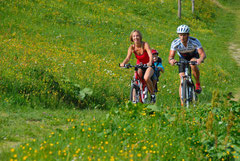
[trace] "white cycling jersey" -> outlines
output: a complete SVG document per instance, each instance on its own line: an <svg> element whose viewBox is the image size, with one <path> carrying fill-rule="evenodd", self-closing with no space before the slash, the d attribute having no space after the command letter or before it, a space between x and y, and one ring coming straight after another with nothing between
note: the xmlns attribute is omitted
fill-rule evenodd
<svg viewBox="0 0 240 161"><path fill-rule="evenodd" d="M179 53L191 53L195 51L197 49L202 48L202 46L199 40L193 37L188 37L187 47L184 46L181 41L180 38L175 39L172 43L171 45L171 49L170 50L178 51L177 52L178 54L181 58L181 54Z"/></svg>

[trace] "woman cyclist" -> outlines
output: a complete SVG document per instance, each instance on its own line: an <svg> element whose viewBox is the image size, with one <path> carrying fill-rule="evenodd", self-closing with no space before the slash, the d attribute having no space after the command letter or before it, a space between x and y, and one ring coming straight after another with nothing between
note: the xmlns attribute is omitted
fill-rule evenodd
<svg viewBox="0 0 240 161"><path fill-rule="evenodd" d="M133 30L130 35L130 41L134 43L129 46L127 55L123 62L119 65L122 67L124 67L124 65L128 63L131 57L132 53L134 53L136 58L137 58L137 64L147 64L148 68L140 69L138 69L138 73L140 77L143 77L146 82L148 89L151 95L151 102L155 103L156 99L151 78L153 76L154 72L153 68L152 67L152 55L150 47L148 43L143 41L142 40L142 34L137 30Z"/></svg>

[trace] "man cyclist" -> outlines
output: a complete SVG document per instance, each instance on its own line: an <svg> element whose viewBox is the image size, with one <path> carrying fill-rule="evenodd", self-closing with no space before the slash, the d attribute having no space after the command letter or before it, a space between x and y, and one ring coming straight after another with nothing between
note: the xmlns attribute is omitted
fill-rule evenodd
<svg viewBox="0 0 240 161"><path fill-rule="evenodd" d="M189 61L197 61L197 65L191 65L192 72L195 79L196 80L196 93L201 93L202 89L200 85L200 72L197 65L200 65L204 60L206 58L206 55L205 52L199 40L193 37L191 37L189 36L190 28L187 25L181 25L177 28L177 34L178 34L179 38L176 39L172 42L172 44L171 44L170 53L169 53L169 62L171 65L173 65L177 62L174 58L175 57L176 51L180 58L180 62L181 60L184 60L184 59ZM186 72L184 71L185 70L184 65L179 66L179 76L180 76L180 80L182 76L184 76L184 72ZM180 84L180 87L179 87L179 95L181 99L181 84ZM180 99L181 100L181 104L183 104L182 100Z"/></svg>

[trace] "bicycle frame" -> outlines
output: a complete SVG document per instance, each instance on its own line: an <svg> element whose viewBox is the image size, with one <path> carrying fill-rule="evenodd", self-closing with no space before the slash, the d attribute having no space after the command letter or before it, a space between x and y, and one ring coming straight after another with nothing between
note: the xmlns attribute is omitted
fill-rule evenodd
<svg viewBox="0 0 240 161"><path fill-rule="evenodd" d="M130 100L135 103L139 102L144 103L146 103L147 99L148 90L145 80L141 77L139 76L138 71L139 68L148 68L148 66L146 65L137 65L133 66L129 64L125 64L124 68L130 68L134 67L135 72L134 73L133 79L131 81L131 87ZM132 99L135 98L135 100Z"/></svg>

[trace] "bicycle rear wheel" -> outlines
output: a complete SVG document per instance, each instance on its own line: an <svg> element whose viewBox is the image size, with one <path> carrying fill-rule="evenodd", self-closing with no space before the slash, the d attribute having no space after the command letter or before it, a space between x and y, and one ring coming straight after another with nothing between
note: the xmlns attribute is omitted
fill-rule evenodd
<svg viewBox="0 0 240 161"><path fill-rule="evenodd" d="M139 88L136 84L132 84L131 86L130 97L130 101L134 103L138 103L140 101L139 97L140 99L140 92Z"/></svg>
<svg viewBox="0 0 240 161"><path fill-rule="evenodd" d="M190 94L190 99L193 104L197 102L197 95L195 91L195 87L193 83L192 83L190 87L191 87Z"/></svg>

